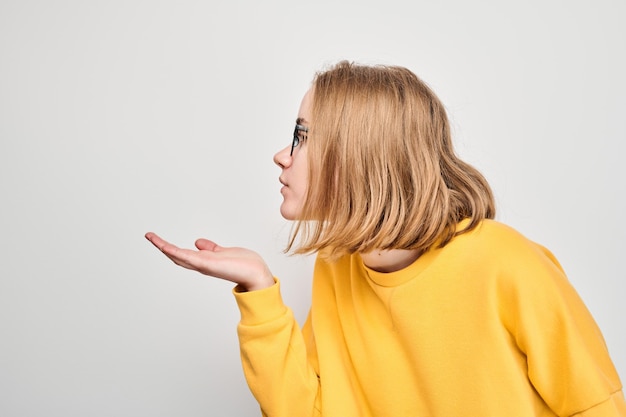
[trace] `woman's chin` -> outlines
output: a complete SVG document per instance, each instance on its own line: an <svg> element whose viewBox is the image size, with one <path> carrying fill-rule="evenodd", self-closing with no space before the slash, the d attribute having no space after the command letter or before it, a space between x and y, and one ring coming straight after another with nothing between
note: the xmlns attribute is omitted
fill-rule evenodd
<svg viewBox="0 0 626 417"><path fill-rule="evenodd" d="M287 208L284 207L284 204L282 204L280 210L281 216L286 220L293 220L295 219L293 215L292 211Z"/></svg>
<svg viewBox="0 0 626 417"><path fill-rule="evenodd" d="M299 209L295 208L291 205L284 202L283 202L280 208L280 212L282 217L287 220L293 221L298 219L298 215L300 211Z"/></svg>

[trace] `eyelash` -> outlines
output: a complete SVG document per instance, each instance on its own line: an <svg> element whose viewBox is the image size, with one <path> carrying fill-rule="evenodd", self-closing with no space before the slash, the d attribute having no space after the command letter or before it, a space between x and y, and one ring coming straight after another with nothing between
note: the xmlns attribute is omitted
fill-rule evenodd
<svg viewBox="0 0 626 417"><path fill-rule="evenodd" d="M296 137L297 138L297 142L294 145L294 147L296 147L300 145L300 144L308 139L308 136L305 134L301 134L299 131Z"/></svg>

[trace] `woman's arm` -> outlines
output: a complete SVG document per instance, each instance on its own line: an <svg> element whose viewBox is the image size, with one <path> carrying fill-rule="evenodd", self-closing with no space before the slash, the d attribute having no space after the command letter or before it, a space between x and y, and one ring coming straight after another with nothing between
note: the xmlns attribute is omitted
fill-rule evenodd
<svg viewBox="0 0 626 417"><path fill-rule="evenodd" d="M234 292L241 314L241 320L238 326L242 364L248 385L261 407L264 416L277 417L307 417L320 415L320 385L315 365L315 347L311 345L313 341L309 319L301 331L290 309L283 304L280 292L280 284L278 280L275 286L263 290L244 293Z"/></svg>
<svg viewBox="0 0 626 417"><path fill-rule="evenodd" d="M540 256L525 258L523 267L519 265L514 269L520 274L508 281L509 289L502 292L508 294L501 310L507 326L518 346L527 355L528 377L537 391L558 416L613 417L626 417L626 406L619 377L611 360L601 332L591 314L554 257L547 249L537 245Z"/></svg>
<svg viewBox="0 0 626 417"><path fill-rule="evenodd" d="M264 416L273 417L314 416L319 415L319 378L307 359L307 350L303 335L291 310L284 305L280 293L280 287L261 256L251 250L234 247L230 248L222 247L207 239L198 239L195 243L197 250L180 248L164 240L153 233L146 233L146 238L177 265L210 276L228 280L238 285L233 291L242 316L238 328L243 369L250 388L260 405Z"/></svg>

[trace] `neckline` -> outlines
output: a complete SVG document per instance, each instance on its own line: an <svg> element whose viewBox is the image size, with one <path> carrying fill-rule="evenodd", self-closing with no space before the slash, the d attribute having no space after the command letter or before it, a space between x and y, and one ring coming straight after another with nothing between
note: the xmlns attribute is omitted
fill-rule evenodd
<svg viewBox="0 0 626 417"><path fill-rule="evenodd" d="M419 276L423 271L429 267L440 252L441 248L431 248L420 256L412 263L406 267L397 271L389 272L379 272L368 267L364 264L359 254L357 254L359 264L360 264L369 279L378 286L387 287L393 287L401 285Z"/></svg>
<svg viewBox="0 0 626 417"><path fill-rule="evenodd" d="M437 242L421 255L412 263L406 267L400 270L391 272L379 272L368 267L364 263L359 253L357 253L358 262L365 272L368 278L375 284L382 287L393 287L401 285L417 277L425 271L430 266L442 251ZM464 228L469 223L470 219L462 219L456 226L457 230Z"/></svg>

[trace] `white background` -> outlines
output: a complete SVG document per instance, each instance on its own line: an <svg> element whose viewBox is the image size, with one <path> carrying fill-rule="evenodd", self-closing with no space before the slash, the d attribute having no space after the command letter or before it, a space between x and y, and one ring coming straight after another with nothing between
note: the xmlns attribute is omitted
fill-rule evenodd
<svg viewBox="0 0 626 417"><path fill-rule="evenodd" d="M626 378L624 241L626 108L626 3L622 0L568 1L545 0L507 1L215 1L0 1L0 416L256 416L259 410L242 377L235 329L239 317L229 284L175 267L142 237L151 230L186 248L198 237L208 237L226 246L247 246L260 252L283 282L284 298L302 321L308 307L312 258L286 257L282 252L290 226L279 216L279 170L272 162L272 154L289 143L299 103L315 72L341 59L407 66L430 84L448 108L459 153L485 174L495 190L500 219L555 252L601 328L621 377Z"/></svg>

